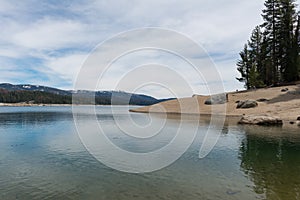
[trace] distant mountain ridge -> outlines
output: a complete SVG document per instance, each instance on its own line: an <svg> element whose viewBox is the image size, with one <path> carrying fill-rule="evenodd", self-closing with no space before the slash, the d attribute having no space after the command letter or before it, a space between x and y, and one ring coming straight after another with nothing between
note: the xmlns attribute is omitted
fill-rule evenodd
<svg viewBox="0 0 300 200"><path fill-rule="evenodd" d="M0 88L5 89L9 91L33 91L46 92L61 95L68 95L72 94L71 91L68 91L55 88L44 86L36 85L24 84L20 84L16 85L8 83L1 83L0 86Z"/></svg>
<svg viewBox="0 0 300 200"><path fill-rule="evenodd" d="M72 90L64 90L46 86L26 84L20 84L16 85L8 83L0 83L0 102L5 103L13 103L26 102L50 104L72 104L72 94L81 96L80 102L75 102L81 104L93 104L93 102L89 102L87 97L92 97L90 96L95 95L95 104L102 105L112 105L110 104L119 105L152 105L170 99L157 99L153 97L147 95L139 94L134 94L121 91L96 91L80 90L76 91Z"/></svg>

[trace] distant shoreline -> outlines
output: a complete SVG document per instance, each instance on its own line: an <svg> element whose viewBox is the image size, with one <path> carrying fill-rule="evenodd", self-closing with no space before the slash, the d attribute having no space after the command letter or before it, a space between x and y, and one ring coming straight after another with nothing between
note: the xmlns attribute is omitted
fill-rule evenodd
<svg viewBox="0 0 300 200"><path fill-rule="evenodd" d="M0 103L0 107L36 107L51 106L72 106L72 104L36 104L20 103Z"/></svg>
<svg viewBox="0 0 300 200"><path fill-rule="evenodd" d="M127 105L103 105L99 104L95 105L89 104L91 105L83 104L35 104L29 103L31 104L25 103L0 103L0 107L53 107L58 106L56 107L62 106L60 107L67 106L129 106ZM140 106L138 105L128 105L131 106Z"/></svg>

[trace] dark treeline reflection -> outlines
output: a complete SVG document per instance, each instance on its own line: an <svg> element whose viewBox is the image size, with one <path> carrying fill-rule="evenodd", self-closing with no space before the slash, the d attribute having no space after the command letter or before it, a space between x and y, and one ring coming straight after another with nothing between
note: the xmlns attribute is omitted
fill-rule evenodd
<svg viewBox="0 0 300 200"><path fill-rule="evenodd" d="M19 113L0 113L0 125L26 125L43 124L52 123L56 121L69 120L73 120L73 118L72 113L66 113L60 112L62 113L54 112L21 112Z"/></svg>
<svg viewBox="0 0 300 200"><path fill-rule="evenodd" d="M0 126L19 125L33 125L54 124L55 122L62 121L73 121L73 116L72 112L21 112L19 113L0 113ZM123 119L123 120L127 119L128 116L120 114L113 116L110 114L97 114L97 115L86 113L88 114L82 113L78 113L80 114L75 114L81 118L77 118L83 120L91 120L98 119L99 121L103 121L112 120L117 117L119 119Z"/></svg>
<svg viewBox="0 0 300 200"><path fill-rule="evenodd" d="M264 130L253 128L246 131L246 135L240 148L241 168L251 180L254 184L254 191L259 194L265 194L267 199L300 199L300 144L299 137L294 137L286 135L273 137L262 136L257 133Z"/></svg>

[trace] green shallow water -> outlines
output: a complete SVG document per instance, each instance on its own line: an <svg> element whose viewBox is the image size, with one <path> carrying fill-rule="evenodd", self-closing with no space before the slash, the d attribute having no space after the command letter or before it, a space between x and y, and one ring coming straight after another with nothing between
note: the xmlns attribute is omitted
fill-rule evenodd
<svg viewBox="0 0 300 200"><path fill-rule="evenodd" d="M118 171L105 166L88 153L78 137L70 107L0 107L0 199L134 199L233 199L300 199L300 133L298 129L284 130L280 128L241 126L230 123L221 128L215 127L216 131L223 131L213 151L203 159L199 159L199 150L205 133L209 125L209 120L192 117L183 123L192 124L199 123L199 129L195 141L182 157L171 165L158 171L141 174L131 174ZM151 141L145 141L141 143L120 132L115 126L110 107L100 107L96 108L99 121L109 128L105 132L111 140L122 148L135 152L146 152L165 146L174 136L174 132L180 121L179 116L169 116L161 135ZM115 116L120 118L123 124L131 123L127 115L127 107L118 107ZM150 121L145 114L131 113L132 119L141 124L146 124ZM83 110L82 123L89 123L90 118ZM160 115L151 117L159 119Z"/></svg>

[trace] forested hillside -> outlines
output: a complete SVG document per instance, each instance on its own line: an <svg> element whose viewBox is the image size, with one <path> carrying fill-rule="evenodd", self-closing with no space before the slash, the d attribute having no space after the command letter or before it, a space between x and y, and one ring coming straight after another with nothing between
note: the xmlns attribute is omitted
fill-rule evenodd
<svg viewBox="0 0 300 200"><path fill-rule="evenodd" d="M155 104L169 99L157 99L150 96L140 94L136 94L128 93L120 91L95 91L97 92L81 90L83 91L60 90L60 89L43 86L27 85L16 85L10 84L4 83L6 84L0 84L0 103L23 103L46 104L72 104L72 95L76 94L80 96L75 103L80 104L86 104L109 105L113 104L116 105L150 105Z"/></svg>

